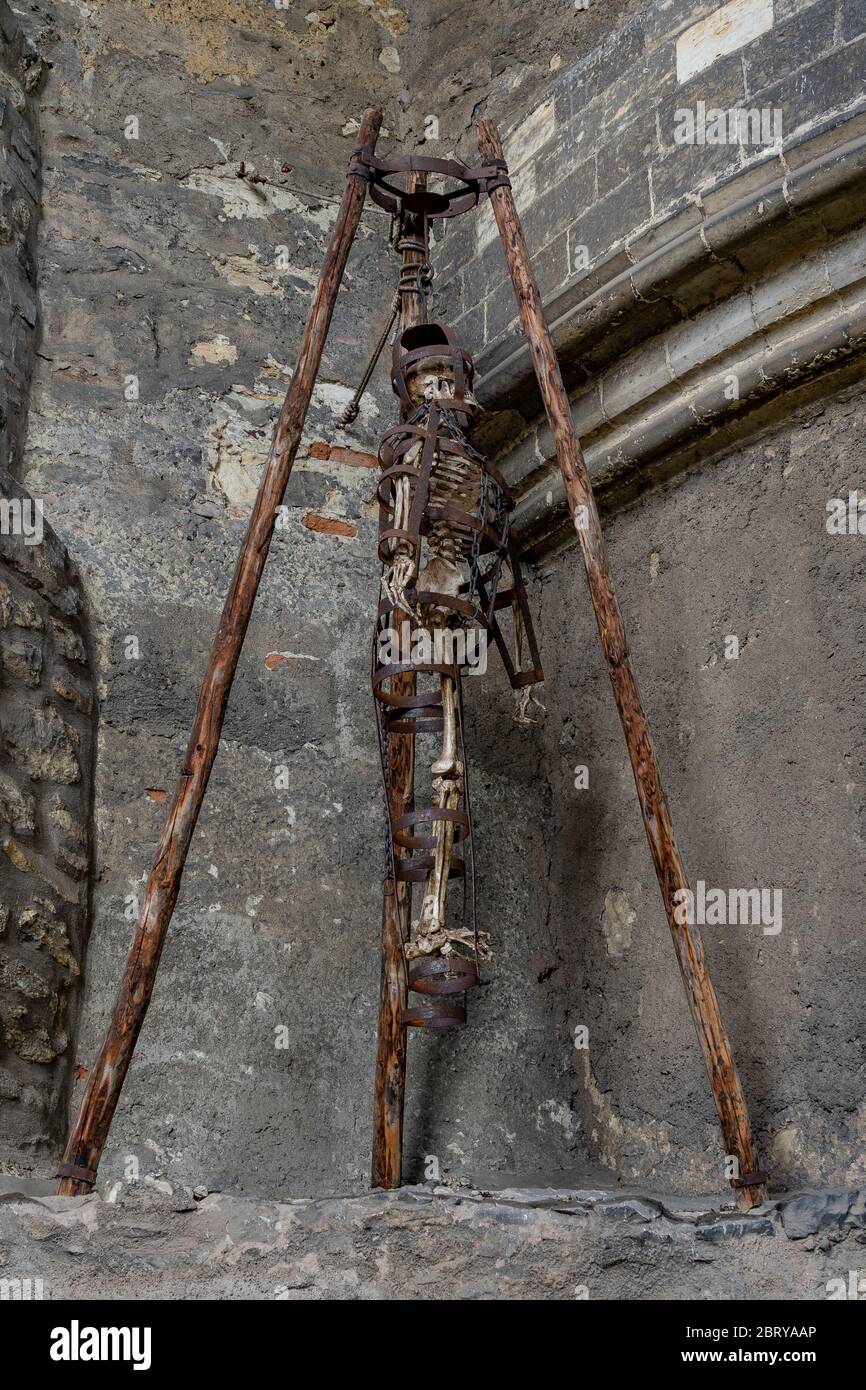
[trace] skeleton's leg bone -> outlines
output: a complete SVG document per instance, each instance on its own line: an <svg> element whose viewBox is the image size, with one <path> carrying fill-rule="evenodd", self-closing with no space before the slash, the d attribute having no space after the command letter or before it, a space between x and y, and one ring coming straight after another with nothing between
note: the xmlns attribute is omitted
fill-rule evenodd
<svg viewBox="0 0 866 1390"><path fill-rule="evenodd" d="M463 770L457 760L457 718L454 679L444 674L441 678L442 707L443 713L443 739L440 757L432 764L431 770L434 778L452 775Z"/></svg>
<svg viewBox="0 0 866 1390"><path fill-rule="evenodd" d="M446 901L449 870L454 840L454 823L448 820L435 821L437 841L432 865L426 882L421 912L411 955L432 954L443 949L450 949L451 935L448 931L446 919ZM458 762L459 770L455 776L434 779L435 804L438 809L453 810L458 808L463 787L462 768Z"/></svg>
<svg viewBox="0 0 866 1390"><path fill-rule="evenodd" d="M435 893L437 918L443 928L447 929L446 902L448 883L448 867L450 863L454 837L454 829L453 822L445 821L440 823L440 830L434 864L434 881L431 887ZM462 774L462 766L457 762L453 778L445 782L445 808L450 809L457 809L463 787Z"/></svg>

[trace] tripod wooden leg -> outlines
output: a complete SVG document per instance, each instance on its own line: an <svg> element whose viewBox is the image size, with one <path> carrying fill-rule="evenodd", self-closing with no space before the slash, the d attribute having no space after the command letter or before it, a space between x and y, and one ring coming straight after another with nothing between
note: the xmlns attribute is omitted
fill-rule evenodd
<svg viewBox="0 0 866 1390"><path fill-rule="evenodd" d="M258 494L240 552L201 689L189 746L146 888L139 920L104 1043L90 1074L77 1119L67 1143L57 1190L59 1195L75 1195L90 1191L129 1064L151 999L162 948L180 888L184 865L217 750L226 706L281 503L296 454L348 255L361 217L368 184L363 173L351 168L305 329L296 367L279 416ZM358 146L374 149L382 121L382 111L370 107L364 114L358 136Z"/></svg>
<svg viewBox="0 0 866 1390"><path fill-rule="evenodd" d="M737 1159L739 1174L732 1179L744 1206L758 1205L767 1198L764 1173L760 1175L746 1102L696 927L678 919L684 914L676 910L689 886L674 836L648 725L630 663L624 629L607 560L600 523L583 455L575 429L508 178L489 192L541 394L553 434L570 510L578 535L593 606L632 765L643 820L689 1004L706 1063L727 1154ZM503 159L503 148L494 123L484 120L476 126L479 149L485 162Z"/></svg>
<svg viewBox="0 0 866 1390"><path fill-rule="evenodd" d="M408 935L411 898L410 884L402 880L395 883L389 872L384 885L381 943L382 952L375 1085L374 1129L371 1181L373 1187L393 1189L401 1185L403 1124L406 1071L406 1026L402 1017L407 1004L407 967L403 945ZM393 821L410 806L414 781L414 739L409 735L391 735L389 742L389 814ZM414 675L404 678L396 693L413 694L415 689Z"/></svg>
<svg viewBox="0 0 866 1390"><path fill-rule="evenodd" d="M403 1013L407 1004L407 967L403 946L410 930L411 886L404 880L395 882L388 873L384 885L381 940L382 948L375 1084L371 1186L392 1189L400 1187L402 1178L403 1121L407 1057L407 1039ZM414 737L410 734L391 734L387 741L388 812L391 824L412 806L414 788ZM408 216L401 241L403 270L422 268L427 260L427 225L424 217ZM408 274L400 289L400 330L426 321L426 300L419 283L414 287ZM395 678L393 689L396 695L414 695L416 688L416 676L411 671ZM410 191L426 186L426 172L412 173L408 186ZM409 616L396 609L392 620L398 632ZM395 858L402 852L395 848Z"/></svg>

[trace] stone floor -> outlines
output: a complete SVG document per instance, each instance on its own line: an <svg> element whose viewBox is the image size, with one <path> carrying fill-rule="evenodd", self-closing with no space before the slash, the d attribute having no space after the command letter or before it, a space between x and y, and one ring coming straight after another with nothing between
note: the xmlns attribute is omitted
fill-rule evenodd
<svg viewBox="0 0 866 1390"><path fill-rule="evenodd" d="M747 1216L715 1199L674 1198L630 1191L548 1189L452 1190L442 1187L407 1187L398 1192L278 1202L225 1193L170 1191L144 1184L85 1198L54 1198L46 1184L0 1177L0 1298L187 1299L495 1299L754 1300L866 1298L866 1190L802 1193L775 1199Z"/></svg>

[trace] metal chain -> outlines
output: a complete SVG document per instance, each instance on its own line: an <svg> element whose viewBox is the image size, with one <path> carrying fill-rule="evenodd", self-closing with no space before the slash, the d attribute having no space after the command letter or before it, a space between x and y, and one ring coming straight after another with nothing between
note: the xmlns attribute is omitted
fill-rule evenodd
<svg viewBox="0 0 866 1390"><path fill-rule="evenodd" d="M473 530L469 561L470 580L468 593L469 601L474 603L478 592L481 546L486 519L489 476L486 469L482 469L478 514L480 524L478 528Z"/></svg>

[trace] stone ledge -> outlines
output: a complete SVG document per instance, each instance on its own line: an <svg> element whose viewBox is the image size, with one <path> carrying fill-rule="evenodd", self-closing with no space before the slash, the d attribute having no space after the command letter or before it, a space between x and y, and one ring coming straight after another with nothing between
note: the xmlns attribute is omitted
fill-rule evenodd
<svg viewBox="0 0 866 1390"><path fill-rule="evenodd" d="M454 1300L466 1297L495 1300L546 1299L829 1298L862 1262L866 1191L801 1193L773 1201L751 1214L718 1210L718 1199L681 1199L638 1192L595 1189L508 1189L498 1192L419 1187L354 1196L274 1202L214 1193L197 1202L187 1191L125 1190L114 1200L23 1195L12 1178L0 1185L0 1239L6 1251L3 1280L41 1279L45 1298Z"/></svg>
<svg viewBox="0 0 866 1390"><path fill-rule="evenodd" d="M856 373L866 340L866 232L861 229L833 248L833 257L822 252L764 280L632 352L575 398L573 410L600 506L613 511L649 485L682 470L687 463L731 445L756 428L761 413L798 387L807 388L827 373L835 382L846 363ZM571 530L562 483L547 425L535 430L507 462L508 477L520 495L514 520L526 552L537 557Z"/></svg>

